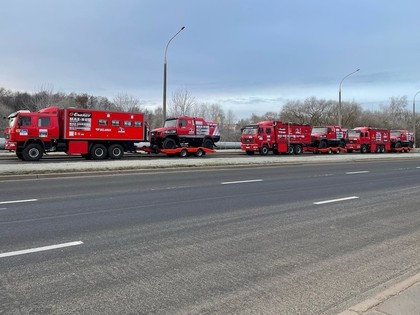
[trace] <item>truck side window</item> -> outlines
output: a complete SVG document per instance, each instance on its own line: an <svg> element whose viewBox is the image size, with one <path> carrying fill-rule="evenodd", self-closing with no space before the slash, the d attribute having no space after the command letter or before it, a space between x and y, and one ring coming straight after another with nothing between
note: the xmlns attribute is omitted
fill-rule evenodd
<svg viewBox="0 0 420 315"><path fill-rule="evenodd" d="M327 133L331 133L332 131L332 129L330 128L328 128Z"/></svg>
<svg viewBox="0 0 420 315"><path fill-rule="evenodd" d="M187 126L187 121L183 119L182 119L180 120L179 121L179 127L184 128Z"/></svg>
<svg viewBox="0 0 420 315"><path fill-rule="evenodd" d="M40 117L38 121L38 126L41 127L46 127L50 126L50 117Z"/></svg>
<svg viewBox="0 0 420 315"><path fill-rule="evenodd" d="M266 128L266 133L267 135L271 134L271 128Z"/></svg>
<svg viewBox="0 0 420 315"><path fill-rule="evenodd" d="M19 117L18 125L21 126L30 126L31 124L31 117L27 116L23 116Z"/></svg>

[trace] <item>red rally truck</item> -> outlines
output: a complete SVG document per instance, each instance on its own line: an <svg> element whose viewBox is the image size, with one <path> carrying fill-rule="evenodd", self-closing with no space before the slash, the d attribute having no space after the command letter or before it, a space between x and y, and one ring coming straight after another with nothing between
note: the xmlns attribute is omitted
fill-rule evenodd
<svg viewBox="0 0 420 315"><path fill-rule="evenodd" d="M271 150L274 154L285 153L300 155L306 146L310 144L311 140L311 127L312 126L292 123L284 123L280 121L268 121L263 121L256 124L248 125L242 128L241 141L241 150L246 152L248 155L252 155L256 152L260 152L260 155L267 155Z"/></svg>
<svg viewBox="0 0 420 315"><path fill-rule="evenodd" d="M341 151L347 150L346 149L347 130L343 129L338 126L317 126L312 128L311 140L311 144L306 149L314 153L338 153Z"/></svg>
<svg viewBox="0 0 420 315"><path fill-rule="evenodd" d="M147 132L143 113L129 113L69 108L63 109L53 106L41 110L37 112L19 111L8 116L9 126L5 131L6 142L5 149L15 152L20 159L28 161L38 161L47 152L61 151L71 155L81 155L88 159L104 159L108 157L112 159L120 159L125 152L136 152L135 142L147 141Z"/></svg>
<svg viewBox="0 0 420 315"><path fill-rule="evenodd" d="M218 126L216 122L207 121L200 117L182 116L172 118L168 118L162 128L153 129L150 133L150 142L151 148L157 151L162 150L173 150L179 148L195 147L196 148L203 147L201 152L205 153L208 150L212 150L220 139L220 135Z"/></svg>
<svg viewBox="0 0 420 315"><path fill-rule="evenodd" d="M407 130L391 130L391 146L390 151L393 152L408 152L412 150L414 143L414 133Z"/></svg>
<svg viewBox="0 0 420 315"><path fill-rule="evenodd" d="M381 129L369 127L356 127L356 128L348 130L348 143L346 144L347 152L350 153L354 151L359 151L362 153L374 152L378 153L382 153L386 152L390 150L391 143L391 139L390 130L385 129Z"/></svg>

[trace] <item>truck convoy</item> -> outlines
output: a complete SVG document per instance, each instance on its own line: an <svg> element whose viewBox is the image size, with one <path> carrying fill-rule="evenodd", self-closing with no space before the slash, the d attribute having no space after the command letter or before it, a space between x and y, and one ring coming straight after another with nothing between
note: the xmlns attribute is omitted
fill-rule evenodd
<svg viewBox="0 0 420 315"><path fill-rule="evenodd" d="M280 121L268 121L263 121L259 123L245 126L242 130L241 139L241 149L249 155L253 155L256 151L261 155L267 155L271 151L275 154L284 153L299 155L303 153L304 148L311 143L311 127L312 126L292 123L284 123Z"/></svg>
<svg viewBox="0 0 420 315"><path fill-rule="evenodd" d="M70 155L80 155L88 159L98 160L107 158L116 159L122 158L125 152L137 152L136 143L148 141L148 130L142 113L131 113L82 109L71 108L63 109L53 106L42 109L37 112L31 112L24 110L13 113L8 116L9 126L5 131L6 145L5 150L15 151L18 158L28 161L37 161L41 159L44 153L58 151L64 152ZM172 120L177 123L172 127L164 126L162 137L158 137L159 130L152 131L155 147L142 147L145 152L162 153L170 155L178 154L184 156L192 153L198 156L211 152L214 144L220 137L208 135L210 131L218 130L217 125L212 123L210 128L208 123L199 118L184 119L185 117ZM200 148L203 144L208 146L205 148ZM164 142L166 146L158 146Z"/></svg>
<svg viewBox="0 0 420 315"><path fill-rule="evenodd" d="M359 151L362 153L374 152L379 153L383 153L391 150L391 134L390 130L382 129L367 127L358 127L353 129L348 130L348 142L346 146L348 154L354 151Z"/></svg>

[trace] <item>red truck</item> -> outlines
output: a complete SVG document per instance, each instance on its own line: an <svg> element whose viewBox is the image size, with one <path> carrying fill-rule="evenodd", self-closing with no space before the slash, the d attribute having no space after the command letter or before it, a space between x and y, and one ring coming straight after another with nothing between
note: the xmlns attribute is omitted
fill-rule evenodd
<svg viewBox="0 0 420 315"><path fill-rule="evenodd" d="M391 142L391 146L390 151L395 152L408 152L412 150L414 143L414 133L407 130L391 130L391 134L390 136Z"/></svg>
<svg viewBox="0 0 420 315"><path fill-rule="evenodd" d="M163 127L152 130L150 134L150 146L156 150L169 149L173 149L185 147L202 147L210 150L214 148L216 143L220 140L220 135L217 123L209 121L207 121L200 117L181 116L167 119Z"/></svg>
<svg viewBox="0 0 420 315"><path fill-rule="evenodd" d="M311 126L292 123L284 123L280 121L263 121L256 124L248 125L242 128L241 141L241 150L246 152L248 155L252 155L256 152L258 152L262 155L267 155L271 150L274 154L285 153L300 155L304 150L305 146L309 145L311 141Z"/></svg>
<svg viewBox="0 0 420 315"><path fill-rule="evenodd" d="M346 149L346 145L347 131L338 126L317 126L312 128L311 140L311 144L306 149L314 153L338 153Z"/></svg>
<svg viewBox="0 0 420 315"><path fill-rule="evenodd" d="M391 139L390 130L382 129L367 127L358 127L353 129L348 130L348 141L346 145L347 150L348 154L354 151L359 151L363 153L373 152L382 153L389 151L391 147Z"/></svg>
<svg viewBox="0 0 420 315"><path fill-rule="evenodd" d="M5 131L6 145L5 150L15 151L18 158L28 161L37 161L41 159L44 153L59 151L64 152L70 155L80 155L88 159L98 160L107 158L116 159L122 158L125 152L135 152L140 150L157 153L163 152L169 155L176 155L185 156L192 154L200 156L213 150L197 147L175 147L167 146L168 150L161 150L149 147L137 148L136 143L148 141L148 133L143 113L132 113L94 110L70 108L63 109L53 106L41 110L37 112L19 111L8 116L9 126ZM193 144L201 142L198 139L200 135L196 133ZM171 137L175 134L170 131ZM202 133L207 128L203 127ZM201 139L206 137L201 134ZM209 146L211 144L203 143Z"/></svg>

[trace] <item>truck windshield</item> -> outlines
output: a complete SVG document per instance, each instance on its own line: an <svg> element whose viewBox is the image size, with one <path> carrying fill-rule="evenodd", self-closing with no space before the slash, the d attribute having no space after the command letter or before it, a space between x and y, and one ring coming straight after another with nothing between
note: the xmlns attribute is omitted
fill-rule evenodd
<svg viewBox="0 0 420 315"><path fill-rule="evenodd" d="M360 131L358 130L349 130L348 133L348 137L352 137L354 138L354 137L358 138L360 135Z"/></svg>
<svg viewBox="0 0 420 315"><path fill-rule="evenodd" d="M391 131L391 136L394 137L400 137L401 136L401 132L397 131Z"/></svg>
<svg viewBox="0 0 420 315"><path fill-rule="evenodd" d="M257 128L244 128L242 134L247 135L253 135L257 134Z"/></svg>
<svg viewBox="0 0 420 315"><path fill-rule="evenodd" d="M327 133L327 127L313 127L312 129L312 133Z"/></svg>
<svg viewBox="0 0 420 315"><path fill-rule="evenodd" d="M176 119L169 119L165 121L164 127L176 127L177 121Z"/></svg>

